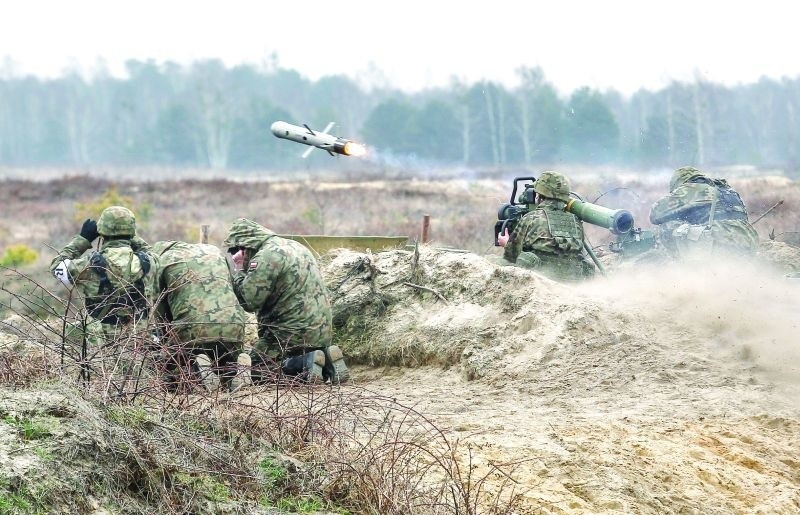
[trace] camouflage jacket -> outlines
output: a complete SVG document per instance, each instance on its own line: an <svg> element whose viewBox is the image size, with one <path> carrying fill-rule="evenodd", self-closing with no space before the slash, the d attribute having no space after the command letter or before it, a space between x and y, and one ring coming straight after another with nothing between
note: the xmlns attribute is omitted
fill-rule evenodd
<svg viewBox="0 0 800 515"><path fill-rule="evenodd" d="M540 270L546 275L559 280L574 280L593 275L593 266L584 259L583 252L583 242L584 234L582 224L579 219L572 214L564 211L564 202L556 200L543 200L531 211L523 216L512 234L504 252L504 259L523 266Z"/></svg>
<svg viewBox="0 0 800 515"><path fill-rule="evenodd" d="M686 182L677 186L670 194L658 200L652 207L650 213L650 223L663 226L659 230L662 242L669 250L676 251L678 240L700 238L701 226L707 226L704 236L712 246L737 250L749 253L758 249L758 234L749 222L746 208L738 193L722 179L712 179L700 174Z"/></svg>
<svg viewBox="0 0 800 515"><path fill-rule="evenodd" d="M313 256L308 249L294 241L278 237L274 233L254 222L246 219L239 219L233 225L224 245L229 248L238 246L248 249L249 259L244 262L244 270L234 275L234 290L245 311L257 313L260 340L267 345L277 345L284 351L300 348L323 348L330 345L332 337L332 319L330 302L326 286Z"/></svg>
<svg viewBox="0 0 800 515"><path fill-rule="evenodd" d="M116 239L104 242L99 251L94 251L84 256L83 254L92 247L91 243L78 234L59 253L51 262L50 269L64 284L76 287L83 294L87 310L92 317L106 325L118 325L127 323L134 319L140 320L147 317L156 295L155 278L158 272L158 257L146 250L133 250L131 240L123 239Z"/></svg>
<svg viewBox="0 0 800 515"><path fill-rule="evenodd" d="M168 322L181 343L227 342L241 344L244 338L245 326L245 316L233 290L231 275L227 260L217 247L212 245L196 244L174 241L164 241L155 243L152 250L159 256L160 266L157 283L160 293L157 313Z"/></svg>

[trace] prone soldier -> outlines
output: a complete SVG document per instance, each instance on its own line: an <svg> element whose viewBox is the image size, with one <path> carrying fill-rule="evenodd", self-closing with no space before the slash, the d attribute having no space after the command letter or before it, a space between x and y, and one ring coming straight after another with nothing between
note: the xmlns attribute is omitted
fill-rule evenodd
<svg viewBox="0 0 800 515"><path fill-rule="evenodd" d="M651 208L649 221L658 227L660 241L674 258L706 258L727 253L742 255L753 255L758 247L758 234L749 222L746 208L739 194L723 179L711 178L696 168L684 167L675 170L670 183L670 193L657 201Z"/></svg>

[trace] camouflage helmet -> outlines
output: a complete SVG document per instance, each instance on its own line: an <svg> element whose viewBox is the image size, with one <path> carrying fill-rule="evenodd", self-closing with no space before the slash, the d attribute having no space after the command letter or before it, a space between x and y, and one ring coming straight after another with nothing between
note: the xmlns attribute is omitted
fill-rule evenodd
<svg viewBox="0 0 800 515"><path fill-rule="evenodd" d="M676 169L670 181L670 192L672 192L680 186L695 177L704 175L701 171L693 167L688 166Z"/></svg>
<svg viewBox="0 0 800 515"><path fill-rule="evenodd" d="M273 232L254 221L244 218L239 218L233 222L228 231L228 235L221 245L231 253L235 252L234 248L241 247L251 249L259 249L265 240L273 236Z"/></svg>
<svg viewBox="0 0 800 515"><path fill-rule="evenodd" d="M112 206L103 210L97 222L97 230L100 235L105 237L132 236L136 235L135 218L134 212L122 206Z"/></svg>
<svg viewBox="0 0 800 515"><path fill-rule="evenodd" d="M569 182L565 176L559 173L551 171L544 171L535 182L533 188L535 192L542 196L567 202L569 200L570 188Z"/></svg>

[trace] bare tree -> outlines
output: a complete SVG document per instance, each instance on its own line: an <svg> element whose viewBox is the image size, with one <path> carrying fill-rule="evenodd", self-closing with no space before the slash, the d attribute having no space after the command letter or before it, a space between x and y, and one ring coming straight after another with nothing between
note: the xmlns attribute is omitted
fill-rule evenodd
<svg viewBox="0 0 800 515"><path fill-rule="evenodd" d="M674 115L674 109L672 88L668 88L666 98L667 96L667 114L666 118L667 122L668 138L668 157L670 164L674 164L675 160L675 151L676 139Z"/></svg>
<svg viewBox="0 0 800 515"><path fill-rule="evenodd" d="M198 142L200 149L205 156L210 167L216 169L225 169L228 163L235 113L235 92L230 91L224 83L224 69L220 63L210 62L204 64L202 69L197 71L200 77L196 85L197 98L195 106L198 124Z"/></svg>
<svg viewBox="0 0 800 515"><path fill-rule="evenodd" d="M706 109L701 80L698 75L692 88L692 102L694 113L694 120L697 155L697 163L700 167L706 163L706 152L705 129L707 124L706 119Z"/></svg>
<svg viewBox="0 0 800 515"><path fill-rule="evenodd" d="M520 123L517 127L522 141L523 158L525 164L530 164L532 160L532 150L531 146L532 134L532 123L531 119L532 113L531 99L537 87L539 87L545 78L543 72L540 67L532 68L522 67L517 69L517 74L520 78L521 84L517 92L517 97L520 103Z"/></svg>
<svg viewBox="0 0 800 515"><path fill-rule="evenodd" d="M86 85L77 73L73 73L66 80L66 114L65 119L71 158L74 163L81 165L89 163L89 150L88 140L89 136L90 102L87 96Z"/></svg>
<svg viewBox="0 0 800 515"><path fill-rule="evenodd" d="M494 165L497 166L500 162L500 154L498 138L498 125L495 117L493 97L491 93L491 83L483 83L483 90L484 96L486 103L487 115L488 119L490 140Z"/></svg>

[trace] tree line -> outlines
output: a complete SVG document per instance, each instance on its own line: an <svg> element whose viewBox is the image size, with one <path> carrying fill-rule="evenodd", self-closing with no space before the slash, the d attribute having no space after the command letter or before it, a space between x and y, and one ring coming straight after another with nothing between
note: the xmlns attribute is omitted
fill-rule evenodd
<svg viewBox="0 0 800 515"><path fill-rule="evenodd" d="M725 86L698 79L691 83L674 82L659 91L640 90L627 98L615 90L599 91L585 86L563 97L539 68L518 69L519 85L512 88L490 81L466 83L455 80L447 87L408 93L386 87L363 88L345 75L325 76L313 82L294 70L272 65L227 67L215 59L186 65L131 60L126 63L127 78L118 78L100 71L88 79L73 71L51 80L0 72L0 166L152 165L247 169L289 169L303 166L298 146L273 137L268 127L277 119L322 129L329 121L338 122L334 134L358 139L384 155L412 156L432 164L504 167L560 162L653 166L746 164L797 170L800 147L800 78L762 79L755 83Z"/></svg>

